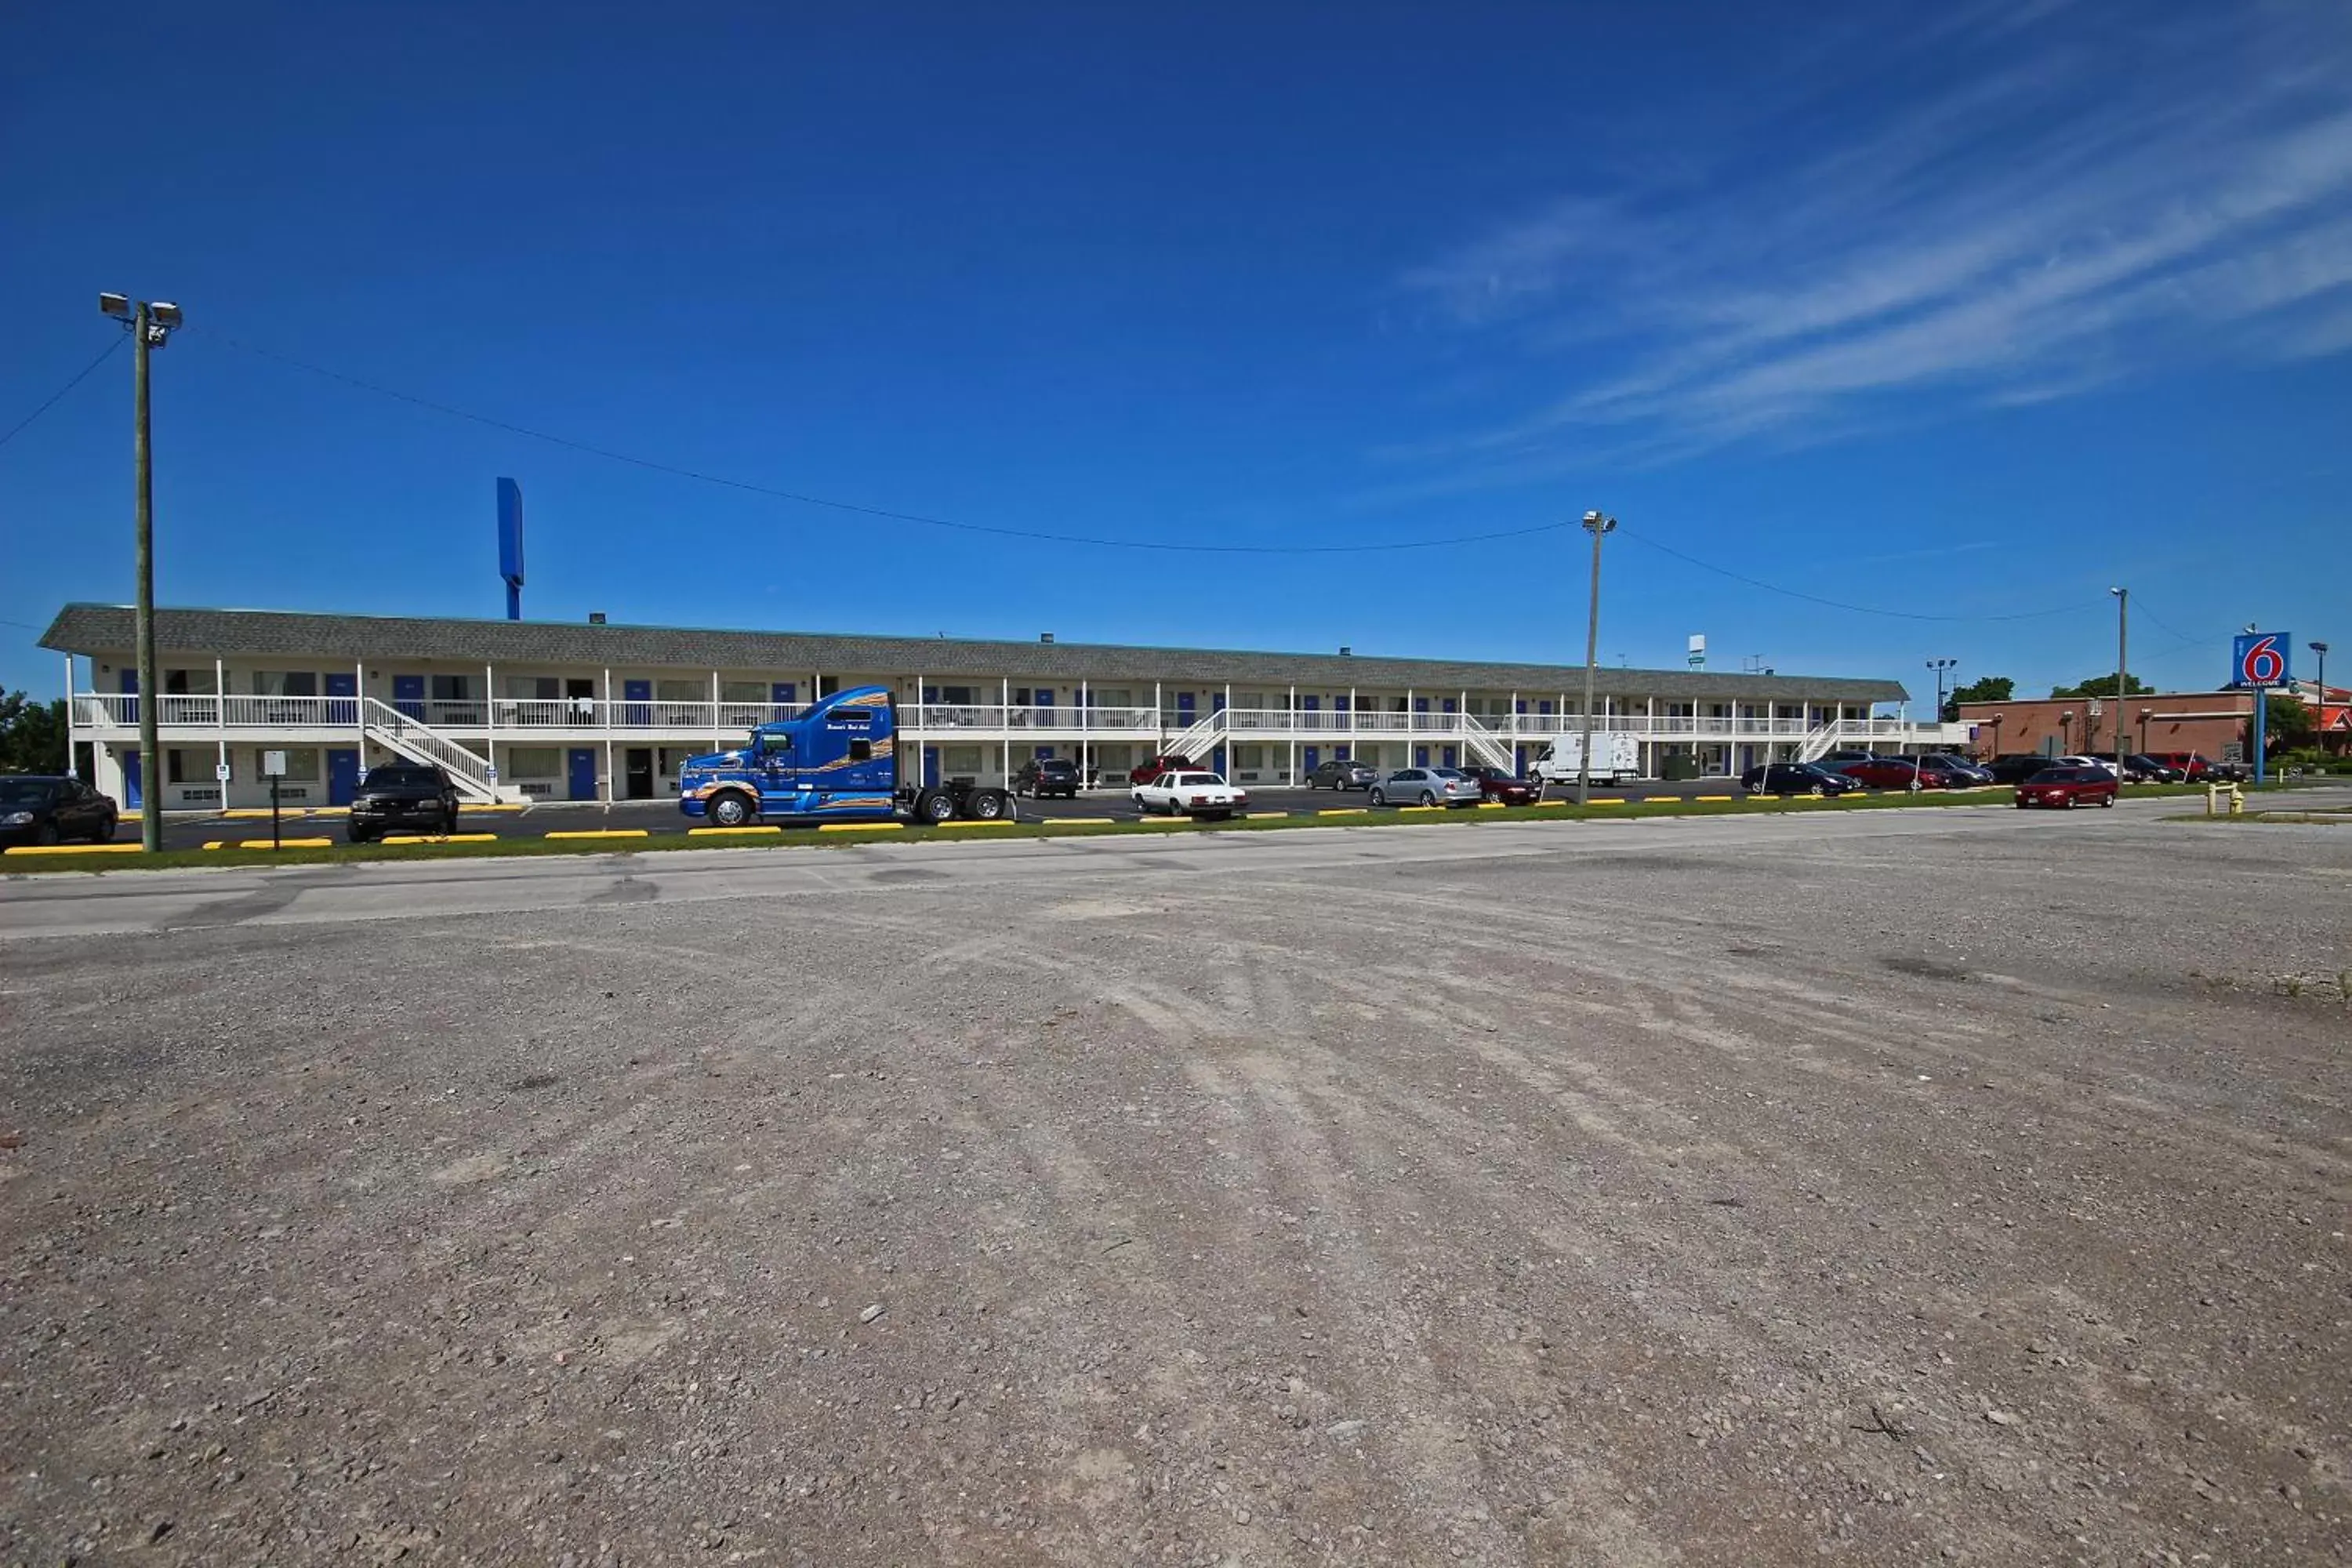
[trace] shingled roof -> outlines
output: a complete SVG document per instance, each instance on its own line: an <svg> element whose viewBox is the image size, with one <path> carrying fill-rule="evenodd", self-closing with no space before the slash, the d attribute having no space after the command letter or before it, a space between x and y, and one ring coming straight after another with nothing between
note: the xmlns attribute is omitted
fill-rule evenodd
<svg viewBox="0 0 2352 1568"><path fill-rule="evenodd" d="M350 616L239 609L158 608L157 647L183 655L596 667L635 670L663 668L939 677L1014 675L1034 681L1178 681L1331 690L1349 687L1571 693L1581 690L1581 666L1122 646L427 617ZM1807 702L1894 702L1908 700L1904 687L1893 680L1602 668L1595 686L1602 696L1678 700ZM134 643L134 615L131 607L79 603L63 607L39 642L47 648L89 655L121 654Z"/></svg>

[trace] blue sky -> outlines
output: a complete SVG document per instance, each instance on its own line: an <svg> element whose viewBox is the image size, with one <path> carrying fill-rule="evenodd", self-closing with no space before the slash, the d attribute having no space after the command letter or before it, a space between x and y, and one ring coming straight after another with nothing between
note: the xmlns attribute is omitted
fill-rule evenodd
<svg viewBox="0 0 2352 1568"><path fill-rule="evenodd" d="M191 325L155 363L159 595L168 603L497 616L492 480L512 474L528 497L530 615L624 620L1581 661L1585 559L1573 531L1417 552L1252 557L1037 544L885 523L625 466L353 389L271 354L583 442L769 487L997 527L1164 543L1318 545L1413 542L1612 513L1603 658L1673 666L1702 631L1717 667L1894 676L1926 693L1929 656L2045 687L2112 664L2112 583L2135 591L2135 671L2168 687L2210 684L2240 624L2339 639L2352 404L2352 12L2338 5L1885 5L697 7L240 5L11 8L0 34L0 430L16 423L107 345L99 289L179 300ZM39 627L63 600L131 597L128 352L0 448L0 618ZM0 682L53 691L60 668L21 625L0 625ZM1748 587L1654 547L1820 598L1951 620L1865 615Z"/></svg>

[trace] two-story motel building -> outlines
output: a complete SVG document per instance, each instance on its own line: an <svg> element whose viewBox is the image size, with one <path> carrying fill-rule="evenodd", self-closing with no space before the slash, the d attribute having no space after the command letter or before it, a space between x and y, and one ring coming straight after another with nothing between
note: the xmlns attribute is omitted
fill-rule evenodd
<svg viewBox="0 0 2352 1568"><path fill-rule="evenodd" d="M129 607L74 603L60 610L41 644L66 656L73 758L80 774L129 806L145 804L151 778L164 810L267 805L260 753L285 752L284 797L311 805L345 803L363 768L397 756L437 762L478 801L615 801L671 795L684 758L740 742L745 731L840 689L879 684L895 693L906 753L919 753L925 777L1002 781L1031 756L1069 756L1110 781L1158 752L1203 758L1244 784L1295 784L1326 757L1351 756L1379 766L1490 764L1521 770L1555 736L1579 728L1581 667L1311 654L687 628L168 607L156 612L160 764L151 773L140 757L134 616ZM1610 668L1597 674L1595 728L1636 734L1651 774L1677 756L1709 773L1857 744L1882 749L1962 744L1965 730L1871 717L1874 706L1906 700L1895 681Z"/></svg>

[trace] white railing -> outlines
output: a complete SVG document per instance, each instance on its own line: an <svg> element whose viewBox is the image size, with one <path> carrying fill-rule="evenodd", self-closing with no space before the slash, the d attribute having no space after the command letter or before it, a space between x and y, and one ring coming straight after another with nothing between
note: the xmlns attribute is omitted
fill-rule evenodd
<svg viewBox="0 0 2352 1568"><path fill-rule="evenodd" d="M490 762L446 737L403 710L370 698L362 700L367 737L415 761L436 764L445 770L462 791L479 800L495 803L501 796Z"/></svg>
<svg viewBox="0 0 2352 1568"><path fill-rule="evenodd" d="M1210 725L1216 734L1273 741L1489 736L1498 744L1541 742L1581 728L1576 713L1469 714L1351 709L1181 709L937 703L905 704L898 710L901 728L928 734L961 731L982 736L1080 733L1158 742ZM793 703L572 698L366 701L432 729L479 738L509 731L728 737L806 710ZM1613 713L1594 716L1594 728L1663 742L1779 741L1818 751L1876 744L1958 748L1967 745L1966 727L1881 719L1818 722L1793 717ZM313 732L357 725L362 700L350 696L164 695L157 713L163 724L194 729L238 728ZM140 698L127 694L79 693L72 700L78 727L93 731L135 729Z"/></svg>

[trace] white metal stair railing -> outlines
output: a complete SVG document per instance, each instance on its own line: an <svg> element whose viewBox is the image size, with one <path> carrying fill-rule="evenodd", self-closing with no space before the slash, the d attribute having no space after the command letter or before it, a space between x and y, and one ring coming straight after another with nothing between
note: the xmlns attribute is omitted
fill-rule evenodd
<svg viewBox="0 0 2352 1568"><path fill-rule="evenodd" d="M1801 763L1817 762L1835 746L1839 738L1840 726L1838 721L1832 721L1822 724L1808 731L1798 750L1796 760Z"/></svg>
<svg viewBox="0 0 2352 1568"><path fill-rule="evenodd" d="M1514 774L1517 773L1517 760L1515 753L1502 738L1487 728L1476 718L1466 713L1459 716L1460 732L1468 749L1483 763Z"/></svg>
<svg viewBox="0 0 2352 1568"><path fill-rule="evenodd" d="M1184 757L1205 767L1214 747L1224 739L1227 730L1227 717L1224 710L1217 710L1205 716L1167 743L1164 752Z"/></svg>
<svg viewBox="0 0 2352 1568"><path fill-rule="evenodd" d="M525 798L520 790L494 783L491 763L420 721L373 697L361 698L365 736L415 761L439 766L446 772L461 793L481 804L513 802Z"/></svg>

